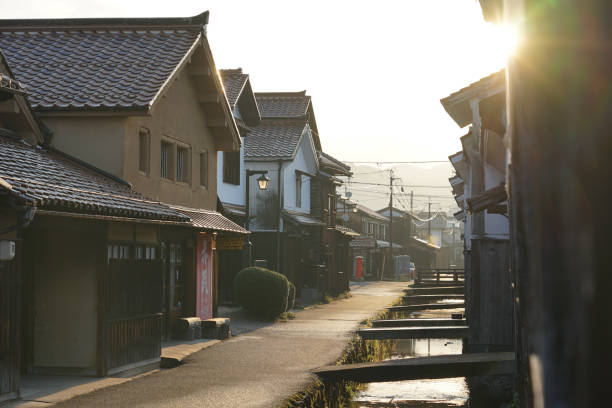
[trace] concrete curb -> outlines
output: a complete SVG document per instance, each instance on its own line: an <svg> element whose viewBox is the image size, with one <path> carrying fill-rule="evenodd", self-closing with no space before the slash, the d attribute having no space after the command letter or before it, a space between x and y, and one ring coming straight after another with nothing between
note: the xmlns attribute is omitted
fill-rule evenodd
<svg viewBox="0 0 612 408"><path fill-rule="evenodd" d="M200 340L186 345L185 342L179 343L175 345L170 345L163 348L162 349L160 368L164 369L173 368L183 364L186 359L195 353L202 350L213 346L223 341L221 340Z"/></svg>

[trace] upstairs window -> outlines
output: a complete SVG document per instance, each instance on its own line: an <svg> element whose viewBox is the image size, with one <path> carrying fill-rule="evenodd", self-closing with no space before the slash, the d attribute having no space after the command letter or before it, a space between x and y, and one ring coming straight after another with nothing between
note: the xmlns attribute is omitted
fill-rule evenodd
<svg viewBox="0 0 612 408"><path fill-rule="evenodd" d="M174 150L172 144L164 141L161 141L161 158L160 169L161 177L167 179L173 179L173 175L172 173L174 160L173 155Z"/></svg>
<svg viewBox="0 0 612 408"><path fill-rule="evenodd" d="M208 188L208 177L209 179L208 170L208 151L204 151L200 153L200 185L204 187Z"/></svg>
<svg viewBox="0 0 612 408"><path fill-rule="evenodd" d="M335 196L331 195L328 195L328 199L327 208L328 212L327 217L327 226L332 229L335 225L335 217L336 203Z"/></svg>
<svg viewBox="0 0 612 408"><path fill-rule="evenodd" d="M187 147L177 146L176 165L176 179L177 181L189 183L190 179L190 169L189 150Z"/></svg>
<svg viewBox="0 0 612 408"><path fill-rule="evenodd" d="M223 182L236 185L240 185L240 152L224 152L223 157Z"/></svg>
<svg viewBox="0 0 612 408"><path fill-rule="evenodd" d="M296 208L301 208L302 206L302 177L300 174L296 174L296 196L295 200L296 204Z"/></svg>
<svg viewBox="0 0 612 408"><path fill-rule="evenodd" d="M139 170L145 174L149 174L150 170L150 135L147 129L142 129L139 133L139 161L138 159L139 166Z"/></svg>

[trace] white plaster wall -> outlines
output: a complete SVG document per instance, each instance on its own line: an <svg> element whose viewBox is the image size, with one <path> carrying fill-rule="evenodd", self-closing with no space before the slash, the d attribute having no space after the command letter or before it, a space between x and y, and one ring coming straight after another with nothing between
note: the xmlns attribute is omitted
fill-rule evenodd
<svg viewBox="0 0 612 408"><path fill-rule="evenodd" d="M509 220L505 216L497 214L491 214L485 213L485 232L486 236L506 239L509 238ZM505 180L505 175L491 165L485 164L484 166L485 186L485 190L498 186Z"/></svg>
<svg viewBox="0 0 612 408"><path fill-rule="evenodd" d="M283 208L286 209L308 214L310 213L310 177L306 176L302 176L301 207L296 207L296 175L295 171L298 170L314 174L317 172L317 163L314 149L312 143L310 132L307 127L303 136L297 150L295 158L292 162L288 162L283 172L284 182L284 195Z"/></svg>
<svg viewBox="0 0 612 408"><path fill-rule="evenodd" d="M240 150L240 184L236 185L223 182L223 152L217 152L217 192L220 199L223 202L242 206L245 205L245 196L246 192L245 190L246 184L245 186L246 173L244 161L244 140L242 143Z"/></svg>
<svg viewBox="0 0 612 408"><path fill-rule="evenodd" d="M271 197L278 194L278 183L279 177L278 166L278 162L270 162L244 161L245 170L268 170L267 175L270 179L267 190L259 190L258 184L256 179L260 176L251 176L249 180L250 185L249 202L250 207L249 212L252 216L257 214L262 211L266 207L267 211L276 211L277 201L271 201ZM261 231L276 230L276 223L269 220L265 221L256 217L250 219L250 231Z"/></svg>

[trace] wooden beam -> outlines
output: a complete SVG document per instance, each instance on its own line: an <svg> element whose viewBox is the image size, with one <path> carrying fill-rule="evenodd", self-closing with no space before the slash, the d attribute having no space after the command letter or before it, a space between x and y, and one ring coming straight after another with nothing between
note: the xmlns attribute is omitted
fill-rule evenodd
<svg viewBox="0 0 612 408"><path fill-rule="evenodd" d="M488 375L511 374L515 372L515 357L513 352L499 352L497 353L480 353L409 358L384 361L385 362L353 364L338 366L326 366L313 370L314 374L326 381L335 380L347 380L366 383L409 380L479 376Z"/></svg>
<svg viewBox="0 0 612 408"><path fill-rule="evenodd" d="M420 294L414 295L411 294L403 296L404 302L424 302L449 299L450 300L464 300L465 297L464 294Z"/></svg>
<svg viewBox="0 0 612 408"><path fill-rule="evenodd" d="M426 310L439 310L448 309L465 308L465 302L458 302L456 303L446 303L409 305L393 306L386 309L392 312L408 312Z"/></svg>
<svg viewBox="0 0 612 408"><path fill-rule="evenodd" d="M421 287L412 287L403 290L409 295L428 294L462 294L465 292L465 288L462 284L461 286L443 286Z"/></svg>
<svg viewBox="0 0 612 408"><path fill-rule="evenodd" d="M429 338L436 339L455 339L467 337L468 331L468 326L431 327L391 327L362 329L357 331L358 335L365 340L406 339L425 339Z"/></svg>
<svg viewBox="0 0 612 408"><path fill-rule="evenodd" d="M465 319L452 319L430 318L414 318L410 319L400 319L378 320L372 321L372 326L376 328L379 327L414 327L437 326L466 326L467 324Z"/></svg>

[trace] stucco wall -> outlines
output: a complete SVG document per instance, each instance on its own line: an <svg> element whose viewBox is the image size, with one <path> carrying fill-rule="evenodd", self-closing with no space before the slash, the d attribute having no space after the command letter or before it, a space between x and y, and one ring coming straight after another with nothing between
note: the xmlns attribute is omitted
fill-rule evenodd
<svg viewBox="0 0 612 408"><path fill-rule="evenodd" d="M126 119L122 117L46 117L42 120L53 131L52 146L58 149L93 165L119 177L123 177L123 162L124 158L123 141L125 133L125 125Z"/></svg>
<svg viewBox="0 0 612 408"><path fill-rule="evenodd" d="M94 368L95 364L97 335L97 299L95 261L96 257L93 239L83 240L82 236L73 233L49 230L36 232L36 245L28 255L33 257L32 272L34 312L34 329L33 338L35 367L51 367Z"/></svg>
<svg viewBox="0 0 612 408"><path fill-rule="evenodd" d="M250 230L276 230L277 226L278 186L278 180L279 176L278 169L278 162L245 162L245 168L251 170L268 170L267 175L270 179L267 190L259 190L256 179L260 176L252 176L249 181L250 185L249 203L250 207L249 212L251 216L250 226ZM285 172L281 172L281 183L282 181L282 176ZM287 165L284 162L283 167Z"/></svg>
<svg viewBox="0 0 612 408"><path fill-rule="evenodd" d="M220 199L223 202L242 206L245 205L245 180L246 176L244 162L244 144L242 144L240 150L240 184L236 185L223 182L223 152L218 152L217 155L217 192Z"/></svg>
<svg viewBox="0 0 612 408"><path fill-rule="evenodd" d="M283 204L284 208L290 210L308 214L310 213L310 177L306 176L302 176L301 200L301 206L297 208L296 201L296 175L295 171L298 170L314 174L317 172L316 156L312 146L311 136L307 129L302 136L301 142L298 147L294 160L288 163L284 169L284 181Z"/></svg>
<svg viewBox="0 0 612 408"><path fill-rule="evenodd" d="M125 157L123 174L125 179L133 183L134 189L149 197L167 203L196 208L216 209L217 189L217 156L213 136L206 124L206 118L198 101L193 80L185 73L181 73L155 107L151 116L133 116L128 119L126 126L126 136L124 145ZM178 182L161 178L161 145L162 137L167 140L188 146L191 153L191 176L189 182ZM150 133L150 171L148 175L138 170L139 133L142 128L146 128ZM200 154L203 150L208 152L208 188L200 186Z"/></svg>

